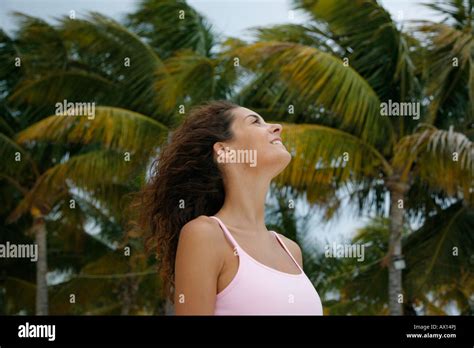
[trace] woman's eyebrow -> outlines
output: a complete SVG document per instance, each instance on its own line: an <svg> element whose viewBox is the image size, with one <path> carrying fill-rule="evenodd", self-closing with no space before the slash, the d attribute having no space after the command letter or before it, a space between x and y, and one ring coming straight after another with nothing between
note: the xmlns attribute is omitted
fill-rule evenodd
<svg viewBox="0 0 474 348"><path fill-rule="evenodd" d="M249 117L254 117L261 120L263 122L264 122L263 118L257 115L253 114L250 114L246 116L245 119Z"/></svg>

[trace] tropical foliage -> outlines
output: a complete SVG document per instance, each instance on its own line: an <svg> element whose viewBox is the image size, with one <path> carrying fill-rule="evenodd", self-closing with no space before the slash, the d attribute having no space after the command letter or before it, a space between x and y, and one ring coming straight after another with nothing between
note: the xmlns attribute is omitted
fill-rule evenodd
<svg viewBox="0 0 474 348"><path fill-rule="evenodd" d="M95 12L82 19L61 18L54 23L17 13L18 30L12 34L0 31L0 178L2 224L0 242L29 243L33 238L40 248L38 265L29 261L5 259L2 263L0 306L1 313L73 314L139 314L164 313L167 304L155 296L161 284L153 269L153 261L145 255L139 234L125 233L132 212L127 211L131 195L147 180L147 170L173 127L178 126L191 106L209 99L231 99L260 113L266 120L284 123L284 140L294 158L272 187L268 226L300 241L305 255L305 269L321 293L327 314L439 314L454 306L460 313L473 314L474 245L473 180L474 71L473 0L433 2L426 5L446 18L441 24L427 21L399 24L377 0L293 0L293 7L311 18L307 23L253 28L254 42L220 36L205 17L184 1L146 0L121 23ZM314 230L313 211L319 211L327 221L349 207L375 218L357 233L350 243L366 245L366 261L328 258L305 237ZM413 107L410 116L383 116L381 108L404 103ZM58 116L58 103L72 103L75 117ZM78 108L83 102L96 106L93 119ZM314 209L303 216L290 202L298 202ZM403 256L407 267L402 270L396 267L396 260Z"/></svg>

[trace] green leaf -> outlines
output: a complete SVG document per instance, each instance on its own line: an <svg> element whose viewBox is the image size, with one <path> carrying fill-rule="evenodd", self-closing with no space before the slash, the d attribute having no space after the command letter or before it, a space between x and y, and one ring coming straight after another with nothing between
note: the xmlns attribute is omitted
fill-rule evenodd
<svg viewBox="0 0 474 348"><path fill-rule="evenodd" d="M437 289L441 286L452 284L462 285L463 273L471 274L466 280L470 279L471 289L474 285L474 265L472 261L472 251L474 247L474 214L472 208L465 206L462 202L458 202L432 216L427 218L423 226L409 236L404 245L406 256L408 271L405 276L409 285L409 291L413 293L423 293L430 290ZM469 284L465 281L464 286Z"/></svg>
<svg viewBox="0 0 474 348"><path fill-rule="evenodd" d="M43 212L49 212L59 199L68 194L70 188L77 186L93 194L105 186L115 183L121 183L126 182L130 179L146 166L147 162L140 158L136 159L132 154L130 161L127 161L123 153L119 153L109 150L98 150L75 156L46 170L38 179L33 187L10 215L7 221L12 222L16 220L35 206L40 208Z"/></svg>
<svg viewBox="0 0 474 348"><path fill-rule="evenodd" d="M128 16L127 26L136 32L139 36L144 38L158 53L162 57L167 58L180 49L190 49L197 54L207 57L213 56L211 50L215 46L217 38L210 23L192 7L182 0L142 0L138 6L138 10Z"/></svg>
<svg viewBox="0 0 474 348"><path fill-rule="evenodd" d="M294 107L304 110L313 105L321 105L332 112L335 118L340 119L340 128L361 138L366 142L372 145L376 144L389 146L393 140L393 131L389 119L380 116L380 100L368 83L354 70L349 66L345 66L340 59L314 48L285 42L261 42L231 51L233 55L239 57L242 64L260 73L276 73L266 81L264 86L269 87L277 81L285 81L287 96L284 102L289 104L292 100L298 99L298 104Z"/></svg>
<svg viewBox="0 0 474 348"><path fill-rule="evenodd" d="M348 53L347 57L350 65L363 76L382 100L394 99L403 101L415 93L418 83L415 77L414 65L411 59L407 42L388 12L376 0L343 0L339 1L327 0L294 0L294 8L306 10L318 22L326 24L337 44L345 49Z"/></svg>
<svg viewBox="0 0 474 348"><path fill-rule="evenodd" d="M379 179L381 175L390 175L392 170L390 165L376 148L356 136L340 130L320 125L305 124L293 125L284 123L282 135L286 147L292 155L292 160L286 169L275 180L280 185L289 185L299 191L306 193L306 197L310 203L335 204L335 209L340 202L334 200L338 188L346 188L355 193L360 192L357 188L364 180L371 181L370 187L376 184L374 180Z"/></svg>
<svg viewBox="0 0 474 348"><path fill-rule="evenodd" d="M433 127L430 127L424 130L402 138L396 148L393 163L395 167L405 168L403 175L408 176L409 171L413 171L412 175L417 175L429 185L434 188L440 188L446 192L449 196L459 195L460 197L472 202L473 194L472 190L473 186L474 162L474 145L464 134L451 131L439 130ZM412 168L415 162L416 168Z"/></svg>
<svg viewBox="0 0 474 348"><path fill-rule="evenodd" d="M167 128L151 118L129 110L111 107L97 106L95 110L95 114L91 116L84 113L72 116L52 115L32 125L18 134L17 141L21 144L29 142L41 141L58 143L101 144L106 148L148 156L151 156L164 139L167 133Z"/></svg>

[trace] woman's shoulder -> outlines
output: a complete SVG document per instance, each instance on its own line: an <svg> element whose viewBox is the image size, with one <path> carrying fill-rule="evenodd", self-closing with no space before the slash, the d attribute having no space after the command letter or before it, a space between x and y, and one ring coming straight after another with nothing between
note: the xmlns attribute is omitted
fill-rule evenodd
<svg viewBox="0 0 474 348"><path fill-rule="evenodd" d="M184 238L193 240L197 242L216 242L221 240L219 230L220 228L216 220L204 215L201 215L191 220L184 225L181 230L180 235L180 239Z"/></svg>
<svg viewBox="0 0 474 348"><path fill-rule="evenodd" d="M217 221L208 216L204 215L200 215L186 223L182 228L182 232L184 230L207 230L210 228L218 228Z"/></svg>
<svg viewBox="0 0 474 348"><path fill-rule="evenodd" d="M219 247L222 245L222 239L216 229L220 228L213 223L214 220L206 216L199 216L185 224L182 228L180 232L177 251L177 259L181 259L185 261L179 261L183 264L192 264L197 262L202 265L207 265L204 267L215 267L216 273L222 268L223 258L223 248Z"/></svg>

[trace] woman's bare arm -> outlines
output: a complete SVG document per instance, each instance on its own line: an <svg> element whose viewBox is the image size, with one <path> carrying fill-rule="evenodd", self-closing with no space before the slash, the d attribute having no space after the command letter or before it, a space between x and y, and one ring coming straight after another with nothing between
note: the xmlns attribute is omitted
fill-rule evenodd
<svg viewBox="0 0 474 348"><path fill-rule="evenodd" d="M208 217L202 216L191 221L184 226L181 231L177 249L175 265L175 315L213 315L215 309L217 280L222 266L223 259L217 247L218 243L217 227Z"/></svg>

